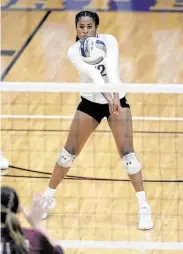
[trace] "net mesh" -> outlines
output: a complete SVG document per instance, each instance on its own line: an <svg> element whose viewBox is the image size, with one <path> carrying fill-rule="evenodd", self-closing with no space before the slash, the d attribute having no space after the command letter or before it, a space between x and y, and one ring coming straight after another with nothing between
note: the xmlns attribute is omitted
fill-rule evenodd
<svg viewBox="0 0 183 254"><path fill-rule="evenodd" d="M26 91L16 91L19 86L13 83L8 83L11 88L7 86L2 86L1 101L1 127L3 132L2 141L12 138L8 143L7 152L10 153L15 150L14 143L17 151L17 145L15 141L18 135L19 145L18 147L24 154L26 150L28 159L26 165L17 165L32 168L39 164L35 158L31 161L31 154L37 153L36 159L44 158L45 165L43 169L49 171L52 164L58 151L64 146L73 117L80 99L80 95L77 91L83 85L74 83L75 87L68 88L70 84L59 84L59 93L50 83L51 92L44 92L44 83L42 87L43 91L34 92L30 92L39 85L26 86L27 84L22 84ZM144 168L145 178L151 179L153 175L156 180L166 179L167 166L172 173L168 175L178 180L178 171L182 169L181 165L182 150L181 145L182 141L183 119L182 109L183 105L183 93L180 91L181 85L175 85L169 86L169 89L163 91L163 86L154 85L155 92L148 92L148 85L145 93L141 91L143 87L136 85L134 91L127 91L127 98L130 104L133 118L134 143L136 152L143 162ZM119 171L115 176L122 176L120 161L111 132L108 125L105 118L90 138L82 153L78 158L76 164L78 169L82 169L80 175L87 174L82 168L97 168L96 172L90 170L90 176L113 178L111 175L115 168ZM88 91L89 86L85 83L84 91ZM3 91L5 87L12 91ZM68 92L61 92L63 87L63 91L67 88ZM119 91L125 88L117 87ZM98 87L102 90L105 86ZM101 164L101 157L104 158ZM35 146L38 141L39 146ZM11 164L16 164L13 160ZM100 138L100 144L97 142ZM25 142L24 136L27 137ZM174 93L170 92L174 89Z"/></svg>
<svg viewBox="0 0 183 254"><path fill-rule="evenodd" d="M88 230L89 239L110 240L121 240L120 232L126 233L130 240L135 240L129 236L134 224L134 211L136 211L136 204L133 189L124 170L116 148L114 140L105 118L97 129L88 140L81 153L75 161L64 182L60 185L56 194L57 204L54 214L62 227L62 231L54 225L50 231L58 238L64 239L68 237L69 231L72 227L72 239L80 237L85 229L86 224L90 222L90 226ZM59 84L59 89L54 88L49 92L42 86L42 91L36 91L37 84L25 84L25 91L20 91L14 82L7 87L4 82L1 87L1 136L3 148L12 166L8 174L15 177L29 176L28 191L41 191L34 178L49 179L56 159L60 150L65 144L72 119L80 99L79 89L83 88L87 92L88 83L85 87L75 84L75 88L68 88L70 84ZM143 167L143 177L145 181L145 187L154 182L160 183L159 188L160 192L156 193L153 185L148 189L147 193L149 200L165 200L169 198L164 186L165 182L172 181L179 182L183 181L183 151L182 147L183 141L183 98L182 85L161 86L155 84L152 92L148 91L148 84L143 93L142 86L135 85L134 93L126 84L127 98L130 104L133 118L133 130L135 151ZM160 202L158 212L163 212L164 203ZM175 200L177 207L180 201L178 192L178 199ZM52 84L46 84L45 87L52 86ZM123 87L115 87L120 91ZM177 214L181 213L178 207ZM180 227L178 235L182 232ZM101 85L100 90L105 89Z"/></svg>

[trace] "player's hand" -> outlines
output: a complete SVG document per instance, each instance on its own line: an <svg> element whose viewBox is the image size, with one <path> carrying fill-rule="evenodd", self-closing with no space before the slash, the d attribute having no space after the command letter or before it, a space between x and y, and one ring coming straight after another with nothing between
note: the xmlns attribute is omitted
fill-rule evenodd
<svg viewBox="0 0 183 254"><path fill-rule="evenodd" d="M113 100L109 102L109 108L110 114L114 116L118 116L120 112L121 107L120 102L118 99L113 99Z"/></svg>
<svg viewBox="0 0 183 254"><path fill-rule="evenodd" d="M44 212L43 208L41 206L41 195L37 194L33 197L33 198L30 210L28 213L22 206L20 209L20 210L24 215L27 220L31 225L31 226L35 227L39 226L39 225L41 221L42 216Z"/></svg>
<svg viewBox="0 0 183 254"><path fill-rule="evenodd" d="M31 207L28 213L23 207L19 207L19 209L24 215L27 220L33 228L39 231L44 235L45 235L48 240L49 240L52 245L54 245L54 242L52 242L52 238L51 240L45 228L41 222L43 220L41 219L44 212L44 210L42 206L41 205L41 194L37 194L33 196Z"/></svg>

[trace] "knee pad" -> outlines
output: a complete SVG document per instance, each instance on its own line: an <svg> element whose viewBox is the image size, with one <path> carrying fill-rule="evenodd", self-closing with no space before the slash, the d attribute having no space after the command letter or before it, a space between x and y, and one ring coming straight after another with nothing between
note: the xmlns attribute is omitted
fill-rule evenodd
<svg viewBox="0 0 183 254"><path fill-rule="evenodd" d="M64 168L69 168L71 167L73 162L76 157L76 156L69 153L64 149L62 149L57 159L57 161L58 165Z"/></svg>
<svg viewBox="0 0 183 254"><path fill-rule="evenodd" d="M130 153L126 155L121 159L123 160L125 169L129 175L135 174L141 170L141 165L138 160L135 153Z"/></svg>

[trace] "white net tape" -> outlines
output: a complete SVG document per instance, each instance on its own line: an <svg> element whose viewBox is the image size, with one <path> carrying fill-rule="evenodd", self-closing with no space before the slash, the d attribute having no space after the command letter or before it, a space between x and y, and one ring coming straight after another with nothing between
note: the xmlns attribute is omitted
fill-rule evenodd
<svg viewBox="0 0 183 254"><path fill-rule="evenodd" d="M67 83L33 82L2 82L0 88L1 92L90 92L117 92L138 93L171 93L176 94L183 93L183 84L147 84L137 84L139 83L133 84L123 84L119 85L113 84L105 84L99 85L87 83Z"/></svg>

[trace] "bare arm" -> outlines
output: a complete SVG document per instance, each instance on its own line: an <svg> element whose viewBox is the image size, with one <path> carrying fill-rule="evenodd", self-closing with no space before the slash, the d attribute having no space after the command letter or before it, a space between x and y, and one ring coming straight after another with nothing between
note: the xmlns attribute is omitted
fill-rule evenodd
<svg viewBox="0 0 183 254"><path fill-rule="evenodd" d="M104 97L108 102L108 103L112 103L114 99L113 98L111 94L109 93L102 93L102 94Z"/></svg>
<svg viewBox="0 0 183 254"><path fill-rule="evenodd" d="M38 194L33 196L31 207L29 212L28 212L22 207L20 207L20 210L23 214L26 219L32 227L33 228L37 230L43 234L48 239L51 244L54 244L52 240L48 234L46 228L42 225L41 221L42 221L41 219L44 212L44 210L41 205L41 195Z"/></svg>

